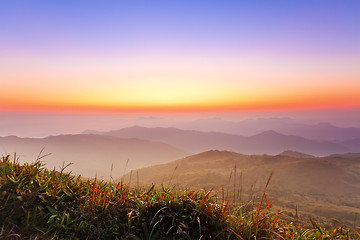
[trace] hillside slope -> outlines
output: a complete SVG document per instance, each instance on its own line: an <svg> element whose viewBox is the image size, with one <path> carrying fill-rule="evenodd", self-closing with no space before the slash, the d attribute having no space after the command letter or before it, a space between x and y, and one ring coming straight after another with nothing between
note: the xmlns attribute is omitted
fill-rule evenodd
<svg viewBox="0 0 360 240"><path fill-rule="evenodd" d="M262 155L245 155L224 151L208 151L165 164L136 170L136 175L140 176L138 182L134 172L130 181L130 173L124 177L124 181L136 184L146 184L152 183L194 187L200 187L205 186L209 188L215 185L219 191L224 187L226 191L239 201L247 201L252 199L254 192L261 193L261 189L265 187L268 177L272 174L271 180L267 190L268 194L275 200L277 205L294 212L297 205L304 214L315 213L320 216L336 218L349 222L353 221L355 213L360 214L360 158L341 155L318 158L301 156L295 157L280 155L276 156Z"/></svg>
<svg viewBox="0 0 360 240"><path fill-rule="evenodd" d="M62 171L48 171L41 162L21 165L8 156L3 156L0 160L0 239L65 239L69 240L88 239L215 239L343 239L357 239L360 230L345 228L333 227L326 229L316 223L308 228L304 228L297 224L284 224L279 213L270 211L271 204L267 202L251 208L239 210L231 210L224 199L219 198L210 191L176 190L163 186L158 188L153 186L147 189L140 188L132 190L122 183L116 184L109 182L92 179L85 180Z"/></svg>

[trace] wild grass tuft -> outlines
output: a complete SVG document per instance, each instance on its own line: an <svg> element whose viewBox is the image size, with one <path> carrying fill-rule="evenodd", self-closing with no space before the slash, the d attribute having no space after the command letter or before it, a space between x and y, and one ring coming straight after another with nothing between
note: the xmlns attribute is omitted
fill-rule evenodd
<svg viewBox="0 0 360 240"><path fill-rule="evenodd" d="M230 198L226 200L224 190L220 198L213 194L212 189L200 191L180 190L164 186L131 189L122 182L117 184L109 182L100 181L96 179L84 180L63 171L47 170L39 159L33 163L20 165L17 161L9 156L4 156L0 161L0 239L7 239L353 239L360 236L359 230L352 231L345 229L337 228L330 231L320 228L312 218L313 228L305 229L290 224L286 225L281 222L281 212L271 213L270 208L272 203L268 199L265 192L261 203L255 208L248 210L242 206L229 211Z"/></svg>

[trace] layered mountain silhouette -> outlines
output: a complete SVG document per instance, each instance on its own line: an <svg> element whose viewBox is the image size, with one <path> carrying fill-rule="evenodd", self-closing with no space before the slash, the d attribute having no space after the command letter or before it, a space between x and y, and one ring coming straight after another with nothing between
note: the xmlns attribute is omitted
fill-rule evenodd
<svg viewBox="0 0 360 240"><path fill-rule="evenodd" d="M249 119L238 122L225 121L219 118L211 118L209 119L202 119L189 122L177 123L175 126L182 129L206 131L214 131L249 136L258 134L262 132L272 130L285 135L294 135L310 139L318 140L339 141L348 140L356 138L360 138L360 128L350 127L346 128L338 127L326 122L314 124L306 124L290 118L267 118Z"/></svg>
<svg viewBox="0 0 360 240"><path fill-rule="evenodd" d="M183 130L175 128L148 128L137 126L128 128L124 128L120 130L105 132L87 131L83 133L88 133L106 135L122 138L136 138L163 142L192 153L197 153L209 150L224 150L247 154L266 154L275 155L287 150L295 151L317 156L324 156L332 154L355 152L359 151L356 144L339 143L326 141L312 140L296 136L280 134L274 131L266 131L256 135L250 136L243 136L217 132L204 132L192 130Z"/></svg>
<svg viewBox="0 0 360 240"><path fill-rule="evenodd" d="M92 135L66 135L54 136L43 138L19 138L14 136L6 137L0 137L0 153L3 155L16 153L20 162L34 162L37 158L42 148L44 148L43 154L52 153L40 160L45 163L47 168L51 169L55 167L58 170L63 164L74 163L65 170L70 170L76 174L80 174L84 177L95 177L109 179L111 174L114 178L121 176L126 171L156 164L163 163L189 155L184 151L164 143L138 139L122 139L110 136Z"/></svg>

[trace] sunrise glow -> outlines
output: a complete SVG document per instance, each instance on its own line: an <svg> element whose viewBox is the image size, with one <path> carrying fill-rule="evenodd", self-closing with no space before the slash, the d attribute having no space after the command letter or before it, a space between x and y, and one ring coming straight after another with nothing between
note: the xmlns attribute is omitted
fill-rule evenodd
<svg viewBox="0 0 360 240"><path fill-rule="evenodd" d="M359 15L355 13L355 1L347 6L335 1L322 1L321 5L311 2L282 3L284 11L265 2L261 5L249 3L212 3L204 6L197 4L182 7L180 2L159 2L155 4L112 3L107 6L91 1L72 6L54 4L40 1L33 4L24 1L23 4L1 3L8 10L0 16L1 23L7 23L0 40L0 110L11 111L76 111L84 112L101 111L170 111L220 111L322 109L355 109L360 107L360 72ZM187 14L187 21L182 18L182 14ZM285 18L288 24L281 24ZM317 17L323 13L322 18Z"/></svg>

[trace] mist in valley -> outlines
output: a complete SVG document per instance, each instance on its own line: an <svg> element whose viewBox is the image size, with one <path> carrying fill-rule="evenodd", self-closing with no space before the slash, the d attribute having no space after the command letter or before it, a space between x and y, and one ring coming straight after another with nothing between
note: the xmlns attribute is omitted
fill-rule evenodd
<svg viewBox="0 0 360 240"><path fill-rule="evenodd" d="M134 116L110 118L110 116L96 118L78 115L74 118L68 116L64 119L48 116L34 125L36 118L24 125L21 119L13 122L12 128L27 129L23 132L33 135L35 130L43 134L51 130L66 133L49 136L25 137L14 136L16 131L8 137L4 132L0 139L0 147L2 155L10 154L20 162L33 162L39 158L46 168L66 171L84 178L95 178L113 182L122 182L134 188L148 187L154 184L159 187L163 185L183 189L210 189L215 186L214 193L231 199L231 207L245 207L261 200L265 186L267 196L274 201L273 208L284 212L287 221L301 221L306 224L308 215L314 216L321 222L327 224L335 219L343 224L354 225L354 217L360 214L360 140L360 128L352 126L338 126L330 122L295 119L290 117L281 117L238 119L224 119L217 117L193 119L180 118L146 117ZM74 120L73 128L61 128ZM48 124L38 124L45 120Z"/></svg>

